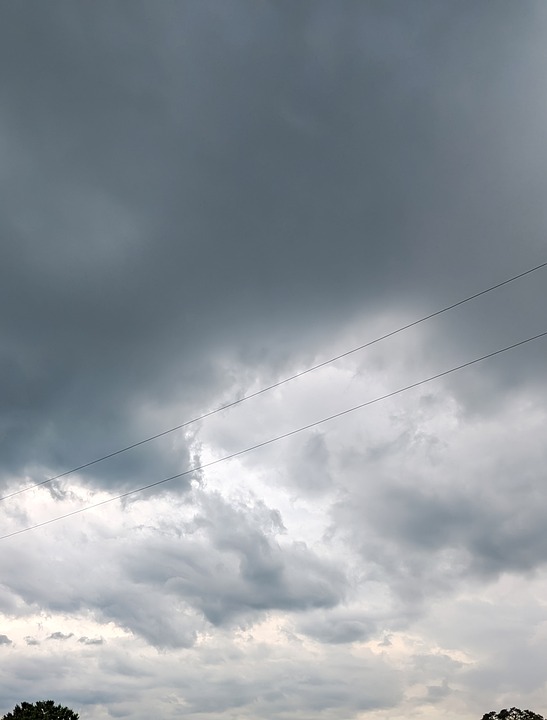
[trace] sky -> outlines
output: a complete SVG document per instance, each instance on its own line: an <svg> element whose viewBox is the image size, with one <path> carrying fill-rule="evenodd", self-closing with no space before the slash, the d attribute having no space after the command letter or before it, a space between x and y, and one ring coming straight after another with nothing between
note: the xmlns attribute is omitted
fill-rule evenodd
<svg viewBox="0 0 547 720"><path fill-rule="evenodd" d="M541 0L404 0L228 0L25 1L0 7L0 205L0 715L22 702L49 698L75 709L83 720L409 720L478 720L485 712L515 705L547 715L546 337L401 392L397 391L546 331L547 267L333 362L325 362L547 261L547 4ZM178 430L48 483L50 479L182 424ZM184 424L322 363L321 367L231 407ZM175 475L179 477L138 493L126 493ZM364 407L322 423L314 423L360 405ZM264 444L313 423L307 430Z"/></svg>

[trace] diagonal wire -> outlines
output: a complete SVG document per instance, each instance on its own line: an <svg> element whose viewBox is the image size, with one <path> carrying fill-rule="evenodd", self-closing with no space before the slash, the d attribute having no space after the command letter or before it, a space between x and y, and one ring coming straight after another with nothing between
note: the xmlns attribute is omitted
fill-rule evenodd
<svg viewBox="0 0 547 720"><path fill-rule="evenodd" d="M458 307L528 275L540 269L547 267L546 261L527 270L454 303L365 343L328 359L308 368L244 396L168 429L77 466L42 481L17 490L0 498L0 502L85 469L181 429L249 400L346 357L369 347Z"/></svg>
<svg viewBox="0 0 547 720"><path fill-rule="evenodd" d="M11 532L0 537L0 541L46 526L59 521L105 505L183 477L240 456L303 432L366 407L380 402L440 378L451 374L518 347L547 336L547 331L536 335L441 372L422 380L410 384L396 390L321 419L232 453L212 461L195 466L182 472L160 480L120 494L36 524Z"/></svg>

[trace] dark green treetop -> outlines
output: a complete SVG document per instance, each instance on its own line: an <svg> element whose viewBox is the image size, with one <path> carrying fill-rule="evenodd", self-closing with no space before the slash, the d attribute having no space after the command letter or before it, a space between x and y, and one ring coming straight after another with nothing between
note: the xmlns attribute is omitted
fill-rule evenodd
<svg viewBox="0 0 547 720"><path fill-rule="evenodd" d="M2 720L78 720L79 715L70 709L56 704L51 700L45 701L38 701L34 703L23 702L19 705L16 705L13 711L3 716Z"/></svg>
<svg viewBox="0 0 547 720"><path fill-rule="evenodd" d="M482 720L545 720L542 716L529 710L521 710L515 707L508 709L503 709L496 713L493 711L484 715Z"/></svg>

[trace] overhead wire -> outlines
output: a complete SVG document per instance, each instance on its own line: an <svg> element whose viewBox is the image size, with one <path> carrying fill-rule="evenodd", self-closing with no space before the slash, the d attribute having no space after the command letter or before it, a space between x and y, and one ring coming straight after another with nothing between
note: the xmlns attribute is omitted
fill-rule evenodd
<svg viewBox="0 0 547 720"><path fill-rule="evenodd" d="M107 460L189 426L223 411L236 406L335 362L367 348L458 307L511 283L547 266L547 262L543 262L527 270L458 301L360 345L257 390L242 397L211 410L170 428L79 465L44 480L22 488L0 497L0 502L4 501L23 493L63 478Z"/></svg>
<svg viewBox="0 0 547 720"><path fill-rule="evenodd" d="M298 434L371 405L378 403L405 392L456 372L526 344L547 336L547 330L533 336L466 362L459 365L370 400L364 402L313 422L214 460L197 465L182 472L126 492L117 495L41 522L0 536L1 541L51 524L142 492L232 459Z"/></svg>

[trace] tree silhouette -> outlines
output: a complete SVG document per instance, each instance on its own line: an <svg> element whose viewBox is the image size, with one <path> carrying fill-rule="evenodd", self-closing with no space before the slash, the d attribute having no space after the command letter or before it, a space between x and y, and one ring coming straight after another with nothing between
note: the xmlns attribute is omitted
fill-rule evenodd
<svg viewBox="0 0 547 720"><path fill-rule="evenodd" d="M56 704L51 700L46 701L38 701L34 703L23 702L19 705L16 705L13 711L3 716L2 720L79 720L79 715L70 709Z"/></svg>
<svg viewBox="0 0 547 720"><path fill-rule="evenodd" d="M521 710L515 707L508 709L503 709L496 713L493 711L484 715L482 720L545 720L542 716L529 710Z"/></svg>

